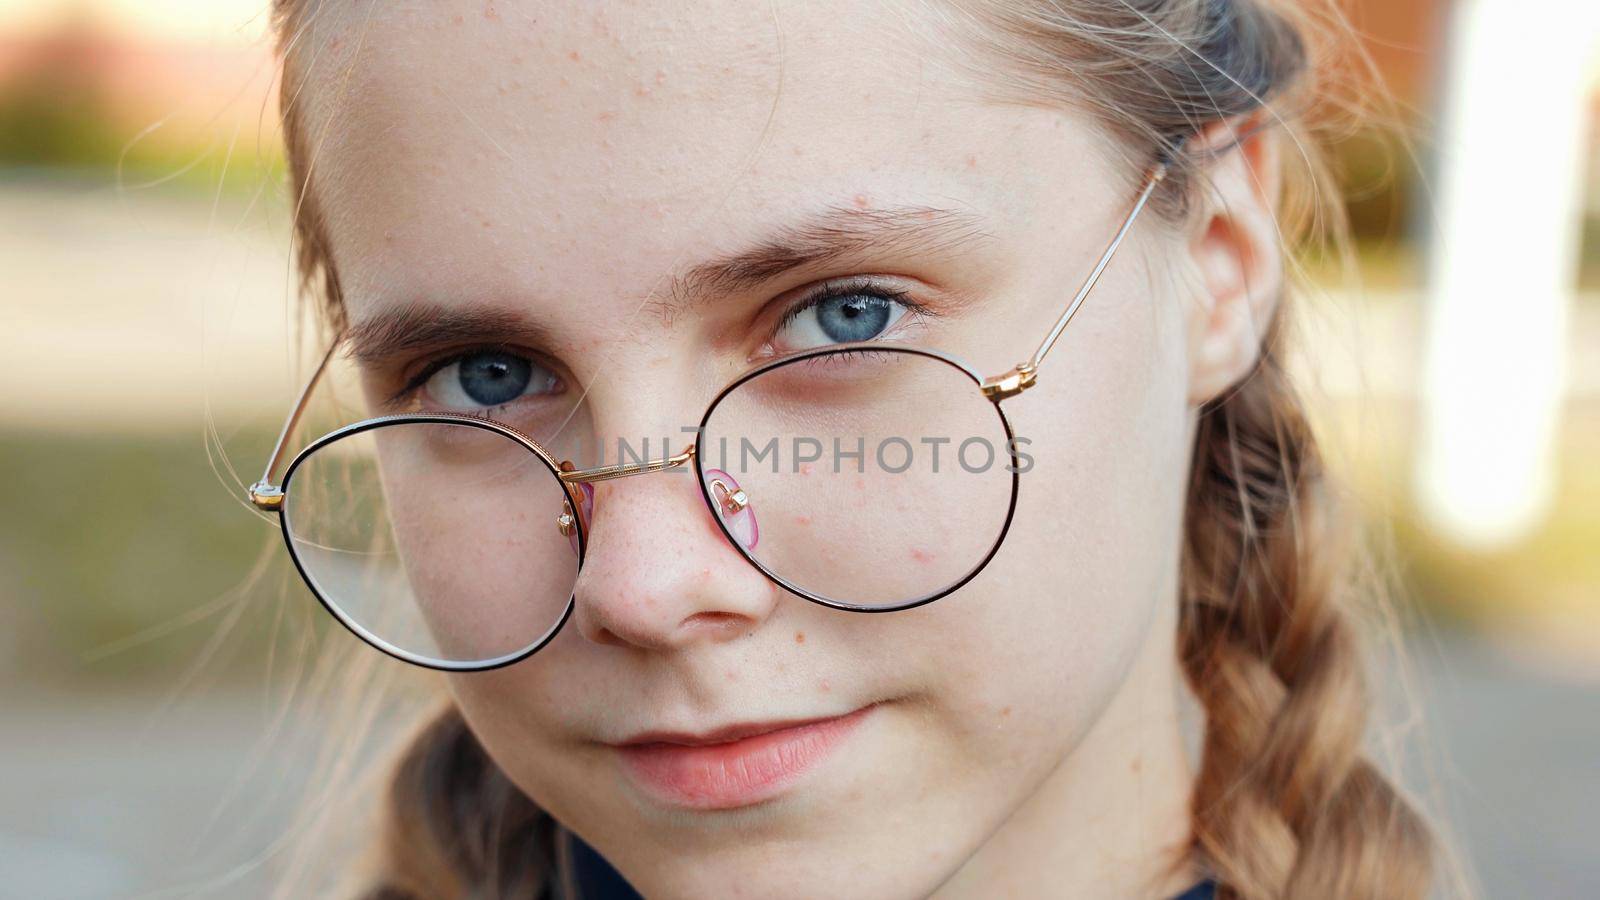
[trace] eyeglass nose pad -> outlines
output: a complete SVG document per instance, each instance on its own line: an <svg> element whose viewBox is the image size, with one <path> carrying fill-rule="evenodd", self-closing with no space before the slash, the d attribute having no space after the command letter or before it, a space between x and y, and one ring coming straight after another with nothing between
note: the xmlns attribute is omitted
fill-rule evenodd
<svg viewBox="0 0 1600 900"><path fill-rule="evenodd" d="M746 550L753 550L759 539L759 530L750 497L729 474L719 469L706 469L703 474L708 492L714 502L715 510L727 529Z"/></svg>
<svg viewBox="0 0 1600 900"><path fill-rule="evenodd" d="M563 500L562 512L557 518L558 531L569 538L569 543L575 556L579 554L579 518L575 518L570 501ZM582 498L580 502L581 510L581 522L585 527L592 519L594 489L592 485L586 482L581 482L576 485Z"/></svg>

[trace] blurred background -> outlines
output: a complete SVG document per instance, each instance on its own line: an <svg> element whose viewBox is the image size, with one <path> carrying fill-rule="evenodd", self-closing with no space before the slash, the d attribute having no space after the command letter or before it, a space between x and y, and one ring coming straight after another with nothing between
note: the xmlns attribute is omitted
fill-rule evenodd
<svg viewBox="0 0 1600 900"><path fill-rule="evenodd" d="M265 0L0 0L0 874L0 895L22 897L251 896L270 882L325 727L343 713L306 688L307 661L330 640L282 555L276 529L242 501L302 374ZM1318 284L1305 300L1305 373L1334 464L1349 480L1402 603L1399 651L1379 658L1385 734L1405 748L1395 766L1453 833L1467 869L1486 896L1600 897L1600 289L1600 5L1590 0L1350 0L1349 17L1397 101L1391 120L1341 140L1335 159L1355 230L1356 271L1308 259Z"/></svg>

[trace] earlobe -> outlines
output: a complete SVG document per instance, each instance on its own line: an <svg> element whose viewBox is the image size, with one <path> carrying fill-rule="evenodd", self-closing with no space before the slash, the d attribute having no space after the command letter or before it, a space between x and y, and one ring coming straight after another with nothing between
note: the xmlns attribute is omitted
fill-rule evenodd
<svg viewBox="0 0 1600 900"><path fill-rule="evenodd" d="M1260 345L1284 288L1284 266L1276 216L1281 179L1276 131L1260 128L1264 114L1259 112L1249 117L1217 123L1200 132L1193 151L1206 161L1198 164L1194 181L1198 214L1194 217L1187 248L1195 295L1188 307L1189 403L1196 406L1217 397L1253 370L1260 355Z"/></svg>

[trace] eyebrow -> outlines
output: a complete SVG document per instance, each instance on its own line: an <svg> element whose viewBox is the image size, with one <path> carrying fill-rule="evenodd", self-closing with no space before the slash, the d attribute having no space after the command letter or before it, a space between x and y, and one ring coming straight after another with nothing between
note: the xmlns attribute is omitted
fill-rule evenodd
<svg viewBox="0 0 1600 900"><path fill-rule="evenodd" d="M349 326L345 332L349 356L362 365L372 367L410 352L458 343L489 340L539 344L548 339L545 329L518 311L494 308L455 308L424 302L417 302L381 311Z"/></svg>
<svg viewBox="0 0 1600 900"><path fill-rule="evenodd" d="M924 206L867 209L834 205L777 230L774 234L745 250L699 264L673 280L665 304L675 313L723 295L750 290L795 269L837 264L872 254L932 254L952 252L961 246L993 237L982 228L983 218L970 211Z"/></svg>
<svg viewBox="0 0 1600 900"><path fill-rule="evenodd" d="M781 227L750 247L697 264L671 278L665 297L650 300L647 306L667 319L726 295L750 291L793 271L847 263L873 256L950 254L965 246L990 240L993 236L983 228L983 217L967 210L915 205L878 208L833 205ZM350 356L368 366L419 349L475 340L542 342L550 337L547 330L520 310L493 308L457 308L425 302L415 302L369 315L346 330Z"/></svg>

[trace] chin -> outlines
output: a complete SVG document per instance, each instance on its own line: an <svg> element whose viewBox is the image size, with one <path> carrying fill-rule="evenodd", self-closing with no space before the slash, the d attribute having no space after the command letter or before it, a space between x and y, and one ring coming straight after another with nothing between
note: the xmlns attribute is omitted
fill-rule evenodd
<svg viewBox="0 0 1600 900"><path fill-rule="evenodd" d="M779 838L743 843L730 837L725 845L697 854L672 854L669 861L650 867L632 884L648 898L748 897L755 898L827 898L886 900L927 897L946 876L928 871L929 855L899 840L864 841L842 836L831 840L806 839L784 840ZM901 868L924 863L921 870Z"/></svg>

